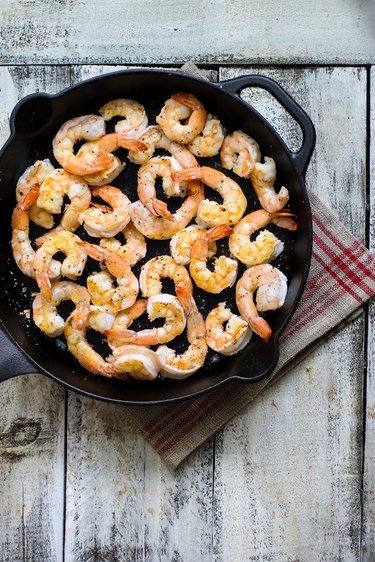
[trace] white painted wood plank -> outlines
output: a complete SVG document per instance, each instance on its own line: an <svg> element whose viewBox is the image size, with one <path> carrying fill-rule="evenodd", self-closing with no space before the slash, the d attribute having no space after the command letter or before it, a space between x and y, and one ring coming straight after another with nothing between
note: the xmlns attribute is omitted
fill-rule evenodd
<svg viewBox="0 0 375 562"><path fill-rule="evenodd" d="M363 467L363 525L362 550L363 562L372 562L375 551L375 340L375 302L370 302L369 307L367 364L366 397L365 426L364 430L365 436L365 441ZM370 197L369 201L370 215L370 248L375 252L375 194L374 190L375 164L375 68L372 66L370 77L370 99L371 103L370 132Z"/></svg>
<svg viewBox="0 0 375 562"><path fill-rule="evenodd" d="M246 560L299 561L358 562L360 554L363 355L364 329L362 317L352 324L302 362L296 369L269 388L244 412L224 428L216 437L214 516L214 549L216 561ZM328 204L334 209L353 232L363 239L365 226L365 202L366 76L366 69L336 68L337 69L260 70L280 81L310 114L317 128L317 147L306 183ZM243 69L224 69L220 74L225 79L249 71ZM279 125L290 143L295 133L279 119ZM262 109L272 116L270 105L266 101Z"/></svg>
<svg viewBox="0 0 375 562"><path fill-rule="evenodd" d="M136 3L122 0L113 0L110 5L96 0L82 0L78 2L53 2L21 0L2 0L0 13L2 46L1 60L5 64L40 64L44 63L109 64L180 64L189 59L206 64L236 64L355 63L372 63L375 43L373 32L373 6L371 0L292 0L288 1L264 0L261 4L256 0L223 0L205 4L198 0L187 2L154 2L150 0L141 0Z"/></svg>
<svg viewBox="0 0 375 562"><path fill-rule="evenodd" d="M31 374L0 383L0 471L1 475L0 498L1 513L0 522L0 559L5 561L42 560L46 562L56 562L62 560L64 515L64 426L65 392L56 384L39 374ZM5 141L9 133L8 119L11 111L18 100L25 95L38 90L52 92L67 86L69 73L67 69L51 67L25 68L10 68L2 67L0 71L2 110L0 118L0 144Z"/></svg>
<svg viewBox="0 0 375 562"><path fill-rule="evenodd" d="M149 445L128 426L124 409L118 406L97 402L69 393L67 455L66 535L65 562L113 560L117 562L171 560L199 560L203 562L211 560L213 452L211 443L207 444L193 455L177 472L172 472ZM117 67L72 67L72 81L76 82L106 72L121 69Z"/></svg>
<svg viewBox="0 0 375 562"><path fill-rule="evenodd" d="M128 426L125 410L121 407L81 398L71 393L68 411L68 432L66 530L65 562L113 560L117 562L171 560L200 560L204 562L211 560L212 447L209 443L192 455L188 462L175 473L168 469L159 456L143 439Z"/></svg>

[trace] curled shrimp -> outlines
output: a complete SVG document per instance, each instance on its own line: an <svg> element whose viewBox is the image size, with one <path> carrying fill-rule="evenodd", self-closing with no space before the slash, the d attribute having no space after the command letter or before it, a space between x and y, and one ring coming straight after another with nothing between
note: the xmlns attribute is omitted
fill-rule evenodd
<svg viewBox="0 0 375 562"><path fill-rule="evenodd" d="M61 281L52 284L51 291L51 300L46 300L41 293L37 294L33 302L33 319L38 328L44 333L52 338L63 334L65 325L65 319L57 312L57 306L64 301L70 300L76 305L74 319L77 327L82 328L86 321L90 311L90 294L86 288L71 281Z"/></svg>
<svg viewBox="0 0 375 562"><path fill-rule="evenodd" d="M210 114L208 114L205 125L203 129L188 146L189 150L196 156L201 157L212 157L218 154L223 143L225 134L225 130L224 128L218 119Z"/></svg>
<svg viewBox="0 0 375 562"><path fill-rule="evenodd" d="M166 377L171 378L182 379L191 375L203 366L208 350L206 339L205 323L203 317L199 311L195 302L190 292L185 289L185 287L181 286L176 288L177 295L185 311L187 319L187 337L189 344L188 349L183 353L177 356L176 351L164 345L158 347L156 351L160 364L160 372Z"/></svg>
<svg viewBox="0 0 375 562"><path fill-rule="evenodd" d="M139 137L147 127L148 119L144 108L141 104L134 100L122 98L118 98L110 101L103 105L98 111L106 122L116 117L123 117L124 119L118 121L115 126L115 131L118 133L125 134L130 137Z"/></svg>
<svg viewBox="0 0 375 562"><path fill-rule="evenodd" d="M112 237L124 229L130 220L130 216L129 212L130 206L130 201L126 195L118 188L109 185L101 187L95 188L91 191L93 196L99 197L111 206L110 208L98 206L94 205L87 209L79 215L79 220L83 225L87 233L93 237Z"/></svg>
<svg viewBox="0 0 375 562"><path fill-rule="evenodd" d="M145 257L147 250L147 246L144 235L137 230L132 222L129 222L125 228L121 232L121 233L125 240L126 244L121 244L120 240L114 237L102 238L99 243L100 247L116 253L126 260L133 267L137 262Z"/></svg>
<svg viewBox="0 0 375 562"><path fill-rule="evenodd" d="M289 199L289 193L286 187L282 186L277 194L275 191L274 186L276 178L276 166L274 160L269 157L264 157L264 163L256 163L250 175L253 186L262 207L269 213L275 213L284 208Z"/></svg>
<svg viewBox="0 0 375 562"><path fill-rule="evenodd" d="M112 364L116 374L115 377L127 379L129 377L139 380L153 380L157 377L159 370L159 360L156 353L146 347L128 344L114 348L112 355L107 358Z"/></svg>
<svg viewBox="0 0 375 562"><path fill-rule="evenodd" d="M153 215L160 216L170 221L174 221L174 217L169 211L166 203L156 198L156 192L155 183L157 178L161 176L163 183L163 189L167 196L185 196L187 188L186 182L182 183L172 179L172 172L182 170L177 160L171 157L160 156L151 158L148 162L141 167L138 172L138 195L140 200Z"/></svg>
<svg viewBox="0 0 375 562"><path fill-rule="evenodd" d="M170 140L185 144L192 142L195 137L202 131L205 125L207 113L203 105L194 95L182 92L176 92L166 102L156 119L164 133Z"/></svg>
<svg viewBox="0 0 375 562"><path fill-rule="evenodd" d="M188 196L183 202L181 206L173 215L174 221L169 221L161 217L156 217L139 201L131 204L130 211L131 219L138 230L147 238L161 240L169 239L180 230L186 227L196 215L198 208L204 197L203 185L199 182L188 181Z"/></svg>
<svg viewBox="0 0 375 562"><path fill-rule="evenodd" d="M218 170L204 166L195 168L185 169L179 172L174 172L171 176L178 180L200 180L206 185L217 191L223 199L223 203L219 203L205 199L200 204L197 213L197 223L206 226L211 227L221 225L235 225L242 218L247 206L247 200L240 187L236 182Z"/></svg>
<svg viewBox="0 0 375 562"><path fill-rule="evenodd" d="M207 266L208 248L209 241L218 240L232 233L232 228L226 225L221 225L208 230L199 235L193 244L191 252L189 271L194 281L198 287L208 292L216 294L233 285L236 279L238 267L237 261L222 255L215 259L214 264L214 271L209 270Z"/></svg>
<svg viewBox="0 0 375 562"><path fill-rule="evenodd" d="M179 163L183 167L193 167L198 165L197 160L196 159L187 146L179 144L178 142L171 141L163 132L159 126L149 126L138 139L146 144L147 148L146 150L137 152L133 151L129 151L128 157L133 163L144 165L153 157L155 150L159 148L168 151Z"/></svg>
<svg viewBox="0 0 375 562"><path fill-rule="evenodd" d="M32 246L29 236L29 214L30 210L35 203L39 195L39 187L34 187L25 192L12 213L12 238L11 243L13 255L16 263L20 270L26 275L35 279L36 273L34 264L35 252ZM52 279L57 279L60 275L61 263L52 259L46 271L48 276Z"/></svg>
<svg viewBox="0 0 375 562"><path fill-rule="evenodd" d="M146 146L145 150L140 151L136 151L130 150L128 154L128 159L132 162L136 164L141 165L145 164L149 159L153 157L155 150L158 146L163 135L163 134L159 126L153 125L148 127L143 131L141 135L137 137L139 141L143 142Z"/></svg>
<svg viewBox="0 0 375 562"><path fill-rule="evenodd" d="M50 281L48 277L48 273L53 255L59 252L65 253L66 257L61 265L61 275L75 281L82 273L86 263L87 253L79 246L80 238L74 234L68 231L59 231L52 234L44 241L42 245L35 253L34 266L36 274L36 280L42 295L47 300L51 300L52 294Z"/></svg>
<svg viewBox="0 0 375 562"><path fill-rule="evenodd" d="M72 354L85 369L94 374L109 377L116 376L116 371L112 364L101 357L88 342L86 336L87 329L91 329L102 333L113 324L115 317L97 306L90 306L87 321L82 325L78 325L76 319L76 310L69 316L65 324L64 333L69 350Z"/></svg>
<svg viewBox="0 0 375 562"><path fill-rule="evenodd" d="M120 148L129 149L135 152L145 150L146 146L144 143L120 133L111 133L106 135L95 141L90 141L82 145L76 155L78 160L89 164L105 154L108 158L108 166L102 171L91 174L87 174L83 176L86 182L92 186L100 186L107 185L121 173L125 166L125 163L120 161L120 159L112 153Z"/></svg>
<svg viewBox="0 0 375 562"><path fill-rule="evenodd" d="M209 313L205 319L206 333L206 340L209 347L220 354L227 355L233 355L244 348L250 341L252 334L247 322L227 308L225 302L222 302ZM223 324L226 324L225 329Z"/></svg>
<svg viewBox="0 0 375 562"><path fill-rule="evenodd" d="M252 171L256 163L260 162L261 155L258 143L243 132L238 130L226 136L222 145L220 152L221 165L225 168L232 171L240 177L249 178Z"/></svg>
<svg viewBox="0 0 375 562"><path fill-rule="evenodd" d="M184 311L177 297L167 294L162 293L149 298L147 304L147 313L150 321L154 321L158 318L165 318L164 324L160 327L141 330L137 332L132 330L115 327L105 332L105 335L116 340L119 344L133 344L147 346L161 344L169 342L182 333L186 325L186 320Z"/></svg>
<svg viewBox="0 0 375 562"><path fill-rule="evenodd" d="M245 272L236 285L236 303L241 316L248 324L253 331L266 341L268 341L272 333L272 329L263 317L259 316L259 312L278 309L284 304L287 291L287 279L283 273L278 269L268 264L261 264L249 268ZM257 290L256 299L256 305L254 302L254 294Z"/></svg>
<svg viewBox="0 0 375 562"><path fill-rule="evenodd" d="M105 135L105 123L102 117L95 115L84 115L69 120L62 125L53 140L53 152L54 156L61 166L68 172L78 175L83 175L96 173L106 169L111 165L112 161L111 156L107 153L103 154L89 162L85 162L74 154L74 146L76 142L82 139L89 141L96 141Z"/></svg>
<svg viewBox="0 0 375 562"><path fill-rule="evenodd" d="M262 209L251 213L241 219L233 228L233 232L229 238L229 247L231 254L238 259L248 267L263 263L266 263L276 258L284 249L284 244L272 233L266 230L262 231L253 242L249 237L256 231L266 226L271 222L276 223L290 230L296 230L297 226L292 214L287 212L271 214Z"/></svg>
<svg viewBox="0 0 375 562"><path fill-rule="evenodd" d="M131 270L129 263L117 254L104 249L99 246L80 241L80 247L92 258L104 264L108 270L91 274L87 279L87 285L93 303L102 307L106 312L115 313L130 307L136 301L139 289L138 280ZM116 279L117 287L114 284L113 277Z"/></svg>
<svg viewBox="0 0 375 562"><path fill-rule="evenodd" d="M171 256L166 255L162 255L151 259L144 265L142 267L139 280L140 286L143 296L148 297L154 296L162 292L162 278L170 278L173 280L176 289L182 286L187 291L192 293L192 283L187 269L183 266L175 262Z"/></svg>
<svg viewBox="0 0 375 562"><path fill-rule="evenodd" d="M60 223L59 230L67 230L74 232L79 227L80 223L78 219L79 215L88 208L91 200L91 193L87 183L77 176L71 174L62 169L54 169L43 182L40 187L40 192L37 201L37 206L51 214L57 214L61 213L64 200L64 196L68 196L70 203L65 209Z"/></svg>
<svg viewBox="0 0 375 562"><path fill-rule="evenodd" d="M53 172L54 168L48 159L38 160L32 165L27 168L18 180L16 188L16 199L19 203L25 194L26 195L32 188L40 186L47 177ZM53 216L43 209L39 209L35 203L28 209L29 218L31 221L40 226L49 230L53 228L54 222Z"/></svg>
<svg viewBox="0 0 375 562"><path fill-rule="evenodd" d="M203 227L198 225L192 225L178 231L175 235L173 235L170 241L170 248L173 259L178 263L184 265L188 265L190 261L191 252L193 244L198 237L207 230ZM208 240L208 247L207 258L210 258L216 254L217 248L214 240Z"/></svg>

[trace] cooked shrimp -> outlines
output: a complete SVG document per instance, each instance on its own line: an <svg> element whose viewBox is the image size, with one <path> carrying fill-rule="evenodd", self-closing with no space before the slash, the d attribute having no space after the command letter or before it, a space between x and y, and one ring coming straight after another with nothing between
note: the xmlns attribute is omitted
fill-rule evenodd
<svg viewBox="0 0 375 562"><path fill-rule="evenodd" d="M105 135L96 141L91 141L83 144L77 153L77 159L86 163L92 162L102 155L108 155L110 162L108 166L103 171L90 174L84 176L85 181L92 186L100 186L107 185L121 173L125 166L125 163L121 162L119 158L112 153L120 148L130 149L135 152L145 150L147 145L144 143L120 133L113 133Z"/></svg>
<svg viewBox="0 0 375 562"><path fill-rule="evenodd" d="M162 136L164 136L162 131L159 126L153 125L148 127L143 131L141 135L137 137L139 141L145 143L146 147L144 150L136 152L137 151L130 150L128 154L128 159L132 162L136 164L141 165L145 164L149 159L153 157L155 150L158 146L160 142Z"/></svg>
<svg viewBox="0 0 375 562"><path fill-rule="evenodd" d="M28 167L20 177L17 183L16 190L16 196L17 202L20 202L23 196L27 194L32 188L40 186L49 174L55 169L47 158L43 160L38 160L32 165ZM33 204L28 211L29 219L36 224L47 229L52 229L54 222L53 216L49 213Z"/></svg>
<svg viewBox="0 0 375 562"><path fill-rule="evenodd" d="M111 313L115 313L130 307L136 301L139 289L138 280L131 270L129 263L117 254L104 249L99 246L80 241L80 247L92 258L105 264L108 270L91 274L87 279L87 286L94 304L102 306L104 310ZM113 276L116 279L117 287L114 286Z"/></svg>
<svg viewBox="0 0 375 562"><path fill-rule="evenodd" d="M99 109L99 112L106 122L116 117L124 117L124 119L118 121L115 126L115 131L119 133L125 134L130 137L139 137L146 128L147 127L148 119L144 107L135 100L120 98L108 102Z"/></svg>
<svg viewBox="0 0 375 562"><path fill-rule="evenodd" d="M166 255L162 255L153 258L144 265L142 267L139 279L140 288L144 297L150 297L158 294L162 292L162 278L171 278L175 284L175 288L182 286L188 291L192 292L192 283L187 269L183 266L176 263L171 256Z"/></svg>
<svg viewBox="0 0 375 562"><path fill-rule="evenodd" d="M249 178L252 171L256 163L260 162L261 155L258 143L243 132L238 130L226 136L222 145L220 152L221 165L228 170L233 170L234 173L241 177Z"/></svg>
<svg viewBox="0 0 375 562"><path fill-rule="evenodd" d="M78 219L79 215L88 208L91 200L91 193L87 184L79 177L71 174L62 169L54 169L43 182L40 187L40 192L37 201L38 207L52 214L57 214L61 213L64 200L64 196L68 196L70 203L65 209L60 224L60 229L74 232L79 227L80 223Z"/></svg>
<svg viewBox="0 0 375 562"><path fill-rule="evenodd" d="M149 298L147 304L147 312L150 322L158 318L164 318L165 322L161 327L145 329L137 332L127 329L115 327L106 331L105 335L116 340L116 342L147 346L161 344L169 342L182 333L186 325L186 320L184 311L177 297L167 294L162 293Z"/></svg>
<svg viewBox="0 0 375 562"><path fill-rule="evenodd" d="M12 239L11 243L14 258L17 265L22 272L30 277L35 278L36 274L34 265L35 253L29 237L29 214L30 210L35 203L39 195L39 187L33 187L24 194L13 211L12 218ZM56 279L60 276L61 264L55 260L51 260L49 267L47 269L47 275L52 279Z"/></svg>
<svg viewBox="0 0 375 562"><path fill-rule="evenodd" d="M156 217L139 201L132 204L130 208L131 219L136 227L142 234L151 239L165 240L170 238L181 229L186 227L196 215L199 205L203 199L204 193L202 184L199 182L188 181L188 196L183 202L181 206L173 215L175 221L169 221L161 217Z"/></svg>
<svg viewBox="0 0 375 562"><path fill-rule="evenodd" d="M242 318L247 322L252 330L262 338L268 341L272 332L271 328L264 318L260 317L258 313L268 310L275 310L283 306L287 291L287 278L280 270L268 264L262 264L248 268L236 285L236 300L237 306ZM256 300L256 305L253 300L255 291L257 291Z"/></svg>
<svg viewBox="0 0 375 562"><path fill-rule="evenodd" d="M111 206L109 209L98 206L92 206L80 214L79 219L88 234L93 237L110 237L114 236L124 229L130 220L130 199L118 188L109 185L92 189L91 194L96 197L99 197Z"/></svg>
<svg viewBox="0 0 375 562"><path fill-rule="evenodd" d="M147 305L147 299L137 299L134 304L130 307L116 314L114 321L111 326L107 326L107 330L111 329L116 330L127 330L135 320L139 318L146 311ZM113 349L122 345L116 337L112 337L108 336L108 345Z"/></svg>
<svg viewBox="0 0 375 562"><path fill-rule="evenodd" d="M240 220L233 228L233 232L229 238L229 247L231 254L238 259L248 267L263 263L267 263L277 257L284 250L284 244L272 233L266 230L261 232L254 241L250 241L250 236L256 231L266 226L271 222L279 221L281 225L292 230L296 230L296 223L291 213L276 213L272 214L262 209L251 213ZM281 218L285 222L280 222Z"/></svg>
<svg viewBox="0 0 375 562"><path fill-rule="evenodd" d="M256 163L251 173L251 181L260 203L263 208L270 213L275 213L284 208L289 199L289 193L286 187L282 186L278 193L275 192L274 185L276 178L276 166L274 161L272 158L266 157L264 159L264 163Z"/></svg>
<svg viewBox="0 0 375 562"><path fill-rule="evenodd" d="M172 174L173 178L179 180L201 180L206 185L217 191L223 199L223 203L219 203L205 199L200 203L197 214L197 223L210 227L221 225L234 225L242 218L247 206L247 200L240 187L237 183L218 170L204 166L187 169Z"/></svg>
<svg viewBox="0 0 375 562"><path fill-rule="evenodd" d="M61 275L70 279L75 280L82 274L86 263L87 255L85 251L79 246L80 238L74 234L68 231L60 231L52 234L47 238L39 249L35 252L34 266L36 274L36 280L42 294L45 299L50 300L52 295L51 288L51 284L48 278L48 272L52 259L53 255L59 252L63 252L66 256L61 265Z"/></svg>
<svg viewBox="0 0 375 562"><path fill-rule="evenodd" d="M209 114L208 114L204 128L200 134L196 136L194 140L188 145L189 150L196 156L201 157L212 157L218 154L224 140L225 130L218 119Z"/></svg>
<svg viewBox="0 0 375 562"><path fill-rule="evenodd" d="M115 348L112 355L107 358L112 364L118 378L125 378L129 377L140 380L153 380L157 377L159 369L159 360L156 353L146 347L133 345L124 345Z"/></svg>
<svg viewBox="0 0 375 562"><path fill-rule="evenodd" d="M99 245L103 248L118 254L132 266L133 266L140 260L144 258L147 252L147 246L144 235L137 230L132 222L129 222L125 228L120 232L125 239L126 244L122 244L119 240L113 237L101 239Z"/></svg>
<svg viewBox="0 0 375 562"><path fill-rule="evenodd" d="M147 128L143 134L137 139L147 144L147 149L139 152L130 151L128 157L131 161L137 164L145 164L153 157L154 153L157 148L163 149L169 152L179 163L182 167L193 167L198 165L197 160L196 159L187 146L179 144L178 142L171 141L163 132L159 126L152 126Z"/></svg>
<svg viewBox="0 0 375 562"><path fill-rule="evenodd" d="M243 349L249 342L252 336L252 332L246 321L226 307L226 303L222 302L208 314L205 320L206 334L206 340L209 347L220 354L227 355L232 355ZM224 330L224 323L226 326Z"/></svg>
<svg viewBox="0 0 375 562"><path fill-rule="evenodd" d="M188 144L202 131L205 125L207 113L202 103L193 95L182 92L176 92L166 102L156 119L165 134L170 140L178 142L182 144Z"/></svg>
<svg viewBox="0 0 375 562"><path fill-rule="evenodd" d="M169 211L166 203L156 198L156 192L155 183L157 178L161 176L163 183L163 190L168 197L173 196L180 196L185 197L187 189L186 182L182 183L171 179L172 172L177 171L182 169L177 160L171 157L160 156L151 158L148 162L141 167L138 172L138 195L141 202L147 207L150 212L156 216L161 216L170 221L174 221L174 217Z"/></svg>
<svg viewBox="0 0 375 562"><path fill-rule="evenodd" d="M160 362L160 372L166 377L171 378L182 379L191 375L203 366L208 350L206 339L205 323L203 317L199 311L191 294L186 288L181 286L176 288L177 295L185 311L187 318L187 338L190 345L184 353L177 355L176 351L164 345L158 347L156 353Z"/></svg>
<svg viewBox="0 0 375 562"><path fill-rule="evenodd" d="M191 252L190 264L189 268L190 274L198 287L208 292L216 294L233 285L236 279L238 267L237 261L222 255L215 259L214 264L214 271L209 270L207 266L208 248L209 241L217 240L230 235L232 231L231 227L225 225L221 225L208 230L199 235L193 244Z"/></svg>
<svg viewBox="0 0 375 562"><path fill-rule="evenodd" d="M88 328L103 333L105 329L110 328L114 320L114 315L104 311L101 307L95 306L89 307L89 314L87 320L82 326L76 324L76 310L69 316L65 324L64 333L69 350L73 355L85 369L94 374L109 377L116 376L116 371L112 364L102 358L100 354L96 352L86 339L86 332Z"/></svg>
<svg viewBox="0 0 375 562"><path fill-rule="evenodd" d="M113 161L110 154L106 153L101 155L90 162L86 162L77 158L74 152L74 146L76 142L82 139L89 141L95 141L105 135L105 123L102 117L95 115L84 115L69 120L62 125L53 140L53 152L54 156L61 166L68 172L78 175L85 175L100 172L110 166Z"/></svg>
<svg viewBox="0 0 375 562"><path fill-rule="evenodd" d="M51 300L46 300L41 293L37 294L33 302L33 319L35 323L40 330L51 338L61 335L64 331L65 321L63 317L57 312L57 306L64 301L70 300L76 305L74 319L77 327L82 328L86 321L90 311L90 294L86 288L73 282L67 281L61 281L52 284L51 289Z"/></svg>
<svg viewBox="0 0 375 562"><path fill-rule="evenodd" d="M178 263L184 265L188 265L190 261L191 250L194 242L206 229L203 227L195 224L182 229L173 236L170 241L170 248L173 259ZM210 258L216 254L217 248L214 240L208 240L208 250L207 257Z"/></svg>

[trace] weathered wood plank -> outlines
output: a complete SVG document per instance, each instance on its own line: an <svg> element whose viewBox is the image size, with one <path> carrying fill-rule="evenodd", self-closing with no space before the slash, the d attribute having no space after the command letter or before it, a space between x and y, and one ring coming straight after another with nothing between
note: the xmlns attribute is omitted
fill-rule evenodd
<svg viewBox="0 0 375 562"><path fill-rule="evenodd" d="M370 0L317 0L313 2L302 0L285 3L267 0L260 4L255 0L226 0L204 5L198 0L192 0L188 3L140 1L135 4L129 1L113 0L109 10L105 3L82 0L78 2L56 2L3 0L1 4L1 27L2 49L1 60L3 64L75 63L80 64L180 64L190 59L202 64L299 64L303 63L344 64L372 63L375 43L373 33L373 7Z"/></svg>
<svg viewBox="0 0 375 562"><path fill-rule="evenodd" d="M243 413L220 432L216 439L214 498L214 560L257 560L309 562L313 560L358 561L360 553L361 511L361 476L363 355L364 331L363 318L360 318L302 362L300 366L269 388ZM363 239L365 232L366 69L336 68L337 69L260 70L280 81L310 114L317 128L317 148L308 173L307 184L333 209L354 233ZM292 142L295 132L279 118L279 126L288 143ZM222 79L245 73L250 69L223 69L220 74ZM267 101L261 102L258 95L257 106L271 117L274 112Z"/></svg>
<svg viewBox="0 0 375 562"><path fill-rule="evenodd" d="M70 393L68 411L66 523L66 535L65 556L66 562L114 561L118 562L170 560L199 560L203 562L211 560L212 520L211 516L213 468L212 463L212 443L207 444L191 457L187 463L174 473L162 462L157 454L144 440L129 427L124 408L79 397ZM105 72L120 69L120 67L94 67L72 67L72 77L74 82Z"/></svg>
<svg viewBox="0 0 375 562"><path fill-rule="evenodd" d="M23 561L62 561L64 514L64 427L65 393L57 384L37 373L9 380L0 384L0 471L1 475L0 498L1 511L0 526L0 560ZM69 81L69 71L65 68L47 67L25 68L5 67L0 69L1 96L3 109L0 118L0 141L2 145L9 133L8 119L11 111L18 100L25 95L39 90L53 92L65 87Z"/></svg>
<svg viewBox="0 0 375 562"><path fill-rule="evenodd" d="M375 302L369 302L368 337L367 364L365 427L364 429L365 441L363 466L364 470L363 479L363 519L362 552L363 562L372 562L375 554L375 340ZM370 192L369 196L370 220L370 249L375 252L375 195L372 182L375 174L375 68L371 67L370 88L371 111L370 124L371 129L370 140Z"/></svg>

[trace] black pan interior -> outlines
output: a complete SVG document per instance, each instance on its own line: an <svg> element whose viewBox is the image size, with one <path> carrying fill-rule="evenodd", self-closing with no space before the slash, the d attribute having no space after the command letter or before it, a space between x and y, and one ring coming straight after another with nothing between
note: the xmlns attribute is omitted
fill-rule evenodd
<svg viewBox="0 0 375 562"><path fill-rule="evenodd" d="M188 397L212 388L231 377L252 381L259 380L275 365L278 353L278 338L294 309L299 298L307 271L310 254L310 216L302 179L295 170L289 153L281 139L249 106L214 85L179 74L160 71L134 71L106 75L74 87L56 96L38 95L30 97L21 103L11 117L16 134L3 151L0 160L0 182L2 224L0 277L4 295L0 302L0 317L7 330L16 342L45 373L73 389L101 399L130 403L157 403ZM85 371L67 351L64 338L50 339L42 334L24 312L30 309L36 284L22 274L14 263L9 242L11 237L10 216L15 203L14 191L17 179L36 159L48 158L58 167L53 158L51 144L54 135L63 122L78 115L97 112L100 106L111 99L123 97L136 99L145 106L151 125L166 99L176 90L188 91L196 95L205 105L208 111L219 117L228 133L240 128L258 141L263 156L270 156L275 159L278 171L277 186L287 185L291 196L289 207L298 215L298 232L294 233L272 226L268 227L285 243L285 251L273 263L287 275L290 283L287 298L282 309L265 315L274 330L271 341L267 343L254 336L245 350L232 357L225 357L212 352L208 354L204 367L193 376L181 381L169 379L149 382L110 380L94 376ZM210 295L195 289L194 296L204 316L219 302L225 301L235 312L234 289L229 289L218 295ZM125 169L112 183L122 188L131 200L136 200L136 176L138 168L126 159L126 153L120 150L117 154L128 163ZM169 252L169 241L148 241L148 255L133 269L137 274L141 266L151 257ZM249 182L227 172L241 185L248 199L248 212L261 208ZM201 164L220 167L219 158L200 159ZM186 337L180 336L176 342L179 352L187 347ZM143 316L133 327L139 330L149 322ZM167 201L172 210L180 205L181 199ZM88 272L99 269L96 263L89 260ZM219 242L223 253L228 253L227 241ZM206 189L207 196L218 199L215 191ZM173 287L167 281L164 286L166 292L173 292ZM32 226L32 237L42 232ZM87 239L84 229L76 232ZM246 268L240 266L239 277ZM109 132L115 124L109 123ZM90 342L95 340L90 333Z"/></svg>

